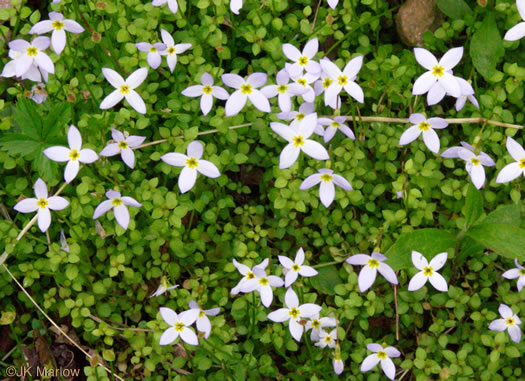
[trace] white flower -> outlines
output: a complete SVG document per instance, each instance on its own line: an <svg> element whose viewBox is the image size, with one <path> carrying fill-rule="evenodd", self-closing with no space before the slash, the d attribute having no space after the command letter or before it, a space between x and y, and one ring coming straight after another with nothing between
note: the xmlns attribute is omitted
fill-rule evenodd
<svg viewBox="0 0 525 381"><path fill-rule="evenodd" d="M262 304L267 308L271 305L273 298L273 292L272 287L282 287L284 283L282 279L276 276L270 275L268 276L265 270L260 267L255 266L253 269L253 272L256 278L248 279L240 285L240 291L244 293L252 292L257 290L260 295Z"/></svg>
<svg viewBox="0 0 525 381"><path fill-rule="evenodd" d="M324 142L326 143L330 141L335 135L338 130L339 130L350 139L355 140L355 136L352 130L344 123L348 119L344 116L337 116L333 119L327 118L319 118L318 123L325 126L328 126L324 132Z"/></svg>
<svg viewBox="0 0 525 381"><path fill-rule="evenodd" d="M147 52L147 61L149 65L152 69L156 69L160 66L161 62L161 52L167 49L166 44L162 43L158 43L152 44L145 42L135 43L138 50L143 52Z"/></svg>
<svg viewBox="0 0 525 381"><path fill-rule="evenodd" d="M187 43L175 44L172 36L165 30L161 28L161 34L162 40L166 47L161 53L161 55L167 56L167 63L171 73L174 70L177 63L177 54L181 54L183 53L192 47L192 43Z"/></svg>
<svg viewBox="0 0 525 381"><path fill-rule="evenodd" d="M440 141L438 136L434 129L445 129L448 125L445 119L439 118L437 117L426 119L424 115L419 113L410 115L409 120L413 125L410 127L401 135L399 143L401 145L406 145L417 139L422 133L424 142L428 149L434 153L438 153L440 148Z"/></svg>
<svg viewBox="0 0 525 381"><path fill-rule="evenodd" d="M311 85L313 83L319 78L319 74L304 73L299 75L292 75L292 80L302 88L301 96L305 102L314 102L316 94L314 90Z"/></svg>
<svg viewBox="0 0 525 381"><path fill-rule="evenodd" d="M308 189L320 183L319 192L319 196L322 203L325 207L329 207L335 198L335 184L344 189L349 191L353 189L348 181L343 177L333 173L333 170L329 169L319 169L319 172L308 177L302 182L299 189L304 190Z"/></svg>
<svg viewBox="0 0 525 381"><path fill-rule="evenodd" d="M77 34L84 32L84 28L80 24L73 20L68 19L64 19L64 17L61 13L55 12L50 12L49 15L50 20L46 20L38 22L30 29L29 34L43 34L52 31L51 40L51 44L57 55L60 55L66 44L66 31Z"/></svg>
<svg viewBox="0 0 525 381"><path fill-rule="evenodd" d="M38 66L33 62L30 66L25 73L18 77L23 80L28 79L34 82L41 82L43 78L46 83L48 80L48 73L42 68ZM2 77L9 78L15 76L17 76L16 71L18 58L19 59L25 55L21 52L10 49L8 55L11 60L4 67L1 74Z"/></svg>
<svg viewBox="0 0 525 381"><path fill-rule="evenodd" d="M516 268L511 269L503 273L502 276L507 279L513 279L518 278L517 285L517 287L518 291L522 291L521 290L525 285L525 267L520 265L519 264L517 259L516 257L515 262Z"/></svg>
<svg viewBox="0 0 525 381"><path fill-rule="evenodd" d="M422 48L414 48L415 57L418 63L428 70L415 81L412 91L413 95L420 95L428 92L427 101L429 105L439 102L438 98L444 96L443 91L456 98L461 97L461 90L460 85L452 73L452 69L460 62L463 54L463 47L459 47L451 49L443 56L439 62L433 54L427 50ZM429 90L438 83L441 86Z"/></svg>
<svg viewBox="0 0 525 381"><path fill-rule="evenodd" d="M245 105L248 98L256 108L263 112L270 112L271 110L269 102L266 96L261 91L256 89L266 84L267 75L263 73L253 73L245 79L236 74L223 74L221 77L224 84L237 90L228 97L225 107L225 116L233 116L240 112Z"/></svg>
<svg viewBox="0 0 525 381"><path fill-rule="evenodd" d="M65 234L63 229L61 229L60 233L60 237L61 249L68 253L70 252L70 249L66 239Z"/></svg>
<svg viewBox="0 0 525 381"><path fill-rule="evenodd" d="M411 278L408 288L409 291L415 291L424 286L428 280L437 290L444 292L448 291L448 286L446 280L437 271L441 269L446 262L448 254L445 252L438 254L428 263L427 259L420 253L416 251L412 251L411 255L414 266L420 271Z"/></svg>
<svg viewBox="0 0 525 381"><path fill-rule="evenodd" d="M153 6L161 6L165 4L167 1L170 11L174 14L176 14L178 10L178 5L177 0L153 0L152 3Z"/></svg>
<svg viewBox="0 0 525 381"><path fill-rule="evenodd" d="M132 148L137 147L142 144L146 137L138 136L128 136L112 127L112 136L114 143L108 143L100 153L101 157L102 156L108 157L116 155L120 153L122 159L126 165L132 169L134 168L135 156Z"/></svg>
<svg viewBox="0 0 525 381"><path fill-rule="evenodd" d="M141 85L147 76L148 70L147 68L142 68L138 69L134 72L125 80L114 70L107 68L102 68L103 75L110 84L116 89L105 98L100 105L100 108L104 110L113 107L123 99L125 98L132 107L138 112L144 114L146 113L146 105L138 93L134 89Z"/></svg>
<svg viewBox="0 0 525 381"><path fill-rule="evenodd" d="M367 344L367 349L374 353L366 357L361 366L361 371L364 372L368 371L376 366L380 361L383 371L386 376L392 380L395 378L395 366L390 357L399 357L400 353L397 349L391 346L384 348L379 344L375 343Z"/></svg>
<svg viewBox="0 0 525 381"><path fill-rule="evenodd" d="M251 269L247 266L238 262L234 258L233 261L234 265L243 277L235 287L231 291L231 295L237 295L241 290L242 285L247 281L256 278L255 272L255 268L260 268L263 270L265 270L269 262L268 257L259 264L255 266Z"/></svg>
<svg viewBox="0 0 525 381"><path fill-rule="evenodd" d="M239 10L242 8L243 4L243 0L230 0L230 8L233 13L237 15L239 14Z"/></svg>
<svg viewBox="0 0 525 381"><path fill-rule="evenodd" d="M288 73L284 68L277 73L276 79L277 85L268 85L261 89L261 92L268 98L272 98L278 95L278 103L280 108L282 112L287 113L291 111L291 97L296 96L302 94L308 90L305 87L297 83L289 83L290 77Z"/></svg>
<svg viewBox="0 0 525 381"><path fill-rule="evenodd" d="M322 307L311 303L299 305L299 301L297 295L290 287L285 294L285 302L286 308L282 308L276 311L269 313L267 318L275 322L282 322L289 321L289 329L292 336L296 341L300 341L302 335L304 330L304 326L300 322L303 318L307 318L319 313Z"/></svg>
<svg viewBox="0 0 525 381"><path fill-rule="evenodd" d="M115 191L111 189L105 193L108 200L101 202L97 207L94 212L93 219L96 219L111 209L114 209L114 215L117 222L125 231L128 227L130 218L129 212L126 206L142 207L142 205L132 198L127 196L121 197L120 192Z"/></svg>
<svg viewBox="0 0 525 381"><path fill-rule="evenodd" d="M334 81L323 71L319 80L318 80L314 83L314 87L315 95L318 96L325 92L326 91ZM332 99L332 103L327 105L335 109L340 108L341 102L340 96L338 96Z"/></svg>
<svg viewBox="0 0 525 381"><path fill-rule="evenodd" d="M195 184L198 172L210 178L216 178L220 176L220 173L217 167L210 161L200 159L203 153L203 145L198 141L192 141L187 148L187 155L179 153L169 153L162 156L161 159L168 164L173 166L184 167L179 176L178 183L181 193L184 193L190 190Z"/></svg>
<svg viewBox="0 0 525 381"><path fill-rule="evenodd" d="M328 1L328 5L333 9L335 9L339 1L340 0L326 0Z"/></svg>
<svg viewBox="0 0 525 381"><path fill-rule="evenodd" d="M467 149L462 149L458 151L458 156L466 162L466 169L470 176L475 187L479 189L484 185L485 179L485 173L484 166L495 166L495 162L489 156L485 154L481 154L477 155L471 151Z"/></svg>
<svg viewBox="0 0 525 381"><path fill-rule="evenodd" d="M329 160L329 155L325 148L319 143L313 140L309 139L317 125L317 114L313 113L303 118L295 129L278 122L273 122L270 124L273 131L279 135L289 143L282 151L280 155L280 159L279 168L283 169L291 167L297 159L301 151L315 159L320 160Z"/></svg>
<svg viewBox="0 0 525 381"><path fill-rule="evenodd" d="M340 375L344 370L344 363L342 360L340 353L336 350L334 353L333 364L334 372L338 375ZM337 1L339 0L335 0Z"/></svg>
<svg viewBox="0 0 525 381"><path fill-rule="evenodd" d="M285 274L285 287L288 287L296 281L298 275L305 277L312 277L318 274L316 270L309 266L303 265L305 257L304 252L301 247L296 254L295 260L293 262L290 258L283 256L277 256L282 266L287 270Z"/></svg>
<svg viewBox="0 0 525 381"><path fill-rule="evenodd" d="M460 111L464 106L467 100L468 99L475 107L479 109L479 104L477 100L474 96L474 90L472 86L469 82L464 79L459 77L455 77L458 82L460 86L461 92L461 97L457 98L456 105L456 111Z"/></svg>
<svg viewBox="0 0 525 381"><path fill-rule="evenodd" d="M197 310L189 310L178 314L170 308L160 307L160 313L163 319L170 327L164 332L160 338L159 345L169 345L179 337L185 342L191 345L198 345L198 338L194 331L189 327L195 322L199 314Z"/></svg>
<svg viewBox="0 0 525 381"><path fill-rule="evenodd" d="M212 76L206 72L201 76L201 81L202 85L197 85L191 86L182 91L182 95L189 97L201 97L200 104L201 109L204 115L208 114L212 107L214 97L215 97L221 100L225 100L228 99L229 95L227 91L221 87L217 86L213 86L214 82Z"/></svg>
<svg viewBox="0 0 525 381"><path fill-rule="evenodd" d="M504 167L499 173L496 180L497 183L504 183L509 182L515 179L521 175L525 176L525 151L522 146L518 143L511 137L507 137L506 146L509 153L515 162L509 164Z"/></svg>
<svg viewBox="0 0 525 381"><path fill-rule="evenodd" d="M298 111L283 112L276 114L277 118L284 120L292 120L291 126L296 125L306 116L315 112L315 107L314 103L310 103L306 102L306 103L301 104Z"/></svg>
<svg viewBox="0 0 525 381"><path fill-rule="evenodd" d="M51 221L51 215L50 210L61 210L67 207L69 203L67 200L61 197L57 196L48 197L48 192L46 184L42 179L38 178L34 186L34 190L36 198L26 198L18 202L14 207L15 210L22 213L29 213L37 211L37 220L38 226L43 233L49 228Z"/></svg>
<svg viewBox="0 0 525 381"><path fill-rule="evenodd" d="M323 330L320 331L319 338L318 342L315 343L315 345L321 347L319 348L324 348L328 346L330 348L335 348L336 343L337 339L337 330L334 328L333 330L329 332L329 333Z"/></svg>
<svg viewBox="0 0 525 381"><path fill-rule="evenodd" d="M44 102L47 98L48 94L46 90L45 89L45 84L41 83L32 86L30 99L32 99L35 103L40 104Z"/></svg>
<svg viewBox="0 0 525 381"><path fill-rule="evenodd" d="M42 152L50 159L59 162L68 162L64 172L64 178L66 183L70 183L76 176L78 174L80 163L88 164L98 160L98 155L92 149L81 149L82 143L82 138L78 129L73 125L71 125L68 131L68 140L69 148L59 146L55 146L47 148Z"/></svg>
<svg viewBox="0 0 525 381"><path fill-rule="evenodd" d="M286 65L286 69L291 77L302 75L304 69L308 73L319 76L321 72L321 68L319 63L312 60L318 51L319 45L318 39L315 38L307 42L302 52L299 51L294 45L287 43L283 44L282 47L284 55L295 63Z"/></svg>
<svg viewBox="0 0 525 381"><path fill-rule="evenodd" d="M494 331L502 331L507 330L513 342L519 343L521 338L521 331L518 325L520 325L521 321L517 315L513 313L512 309L508 306L504 304L500 304L499 308L499 312L502 318L501 319L497 319L491 322L488 328Z"/></svg>
<svg viewBox="0 0 525 381"><path fill-rule="evenodd" d="M197 316L196 323L197 331L205 333L204 337L206 340L211 332L211 325L210 321L207 316L216 316L220 312L220 308L215 308L207 310L202 310L196 302L193 299L189 304L190 309L197 311L198 315Z"/></svg>
<svg viewBox="0 0 525 381"><path fill-rule="evenodd" d="M504 40L511 41L515 41L520 39L525 36L525 22L520 22L507 31L504 37ZM525 0L516 0L516 5L519 13L522 19L525 20Z"/></svg>
<svg viewBox="0 0 525 381"><path fill-rule="evenodd" d="M388 258L382 254L374 251L371 256L364 254L357 254L346 259L346 262L352 265L364 265L359 274L358 281L359 288L361 292L366 291L374 282L378 271L384 276L387 281L393 284L398 284L397 276L390 266L383 262Z"/></svg>
<svg viewBox="0 0 525 381"><path fill-rule="evenodd" d="M305 331L312 330L309 338L313 341L318 341L320 337L320 333L324 327L335 327L337 322L335 318L330 317L326 317L320 318L318 314L314 314L316 315L311 316L307 322L305 327Z"/></svg>
<svg viewBox="0 0 525 381"><path fill-rule="evenodd" d="M36 38L30 43L24 40L19 39L9 42L9 48L16 52L20 53L20 55L15 61L15 73L18 78L23 75L29 70L33 64L39 68L42 69L48 73L54 73L54 64L50 57L42 51L49 48L50 38L41 36Z"/></svg>
<svg viewBox="0 0 525 381"><path fill-rule="evenodd" d="M153 294L148 297L150 298L160 296L167 292L169 290L175 289L179 287L178 285L169 286L168 288L166 277L163 277L157 289Z"/></svg>
<svg viewBox="0 0 525 381"><path fill-rule="evenodd" d="M355 83L356 77L362 66L363 60L363 56L359 56L354 58L347 63L342 71L332 62L326 57L321 60L320 63L323 70L332 81L329 87L324 92L325 95L324 100L325 104L333 108L334 105L338 106L337 98L342 89L343 89L350 95L360 103L364 103L364 94L360 86Z"/></svg>

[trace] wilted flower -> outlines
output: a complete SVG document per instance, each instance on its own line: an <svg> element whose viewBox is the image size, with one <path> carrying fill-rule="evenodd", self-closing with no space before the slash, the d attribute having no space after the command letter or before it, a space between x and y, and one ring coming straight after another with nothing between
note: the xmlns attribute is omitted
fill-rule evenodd
<svg viewBox="0 0 525 381"><path fill-rule="evenodd" d="M68 19L64 19L64 17L61 13L55 12L50 12L49 15L50 20L46 20L38 22L30 29L29 34L43 34L52 31L51 40L51 44L57 55L60 55L66 44L66 31L76 34L82 33L84 29L80 24L73 20Z"/></svg>
<svg viewBox="0 0 525 381"><path fill-rule="evenodd" d="M364 265L359 274L358 281L359 288L361 292L366 291L374 282L378 271L384 276L387 281L393 284L398 284L397 276L391 267L384 262L387 258L382 254L374 251L371 256L364 254L357 254L350 257L345 261L352 265Z"/></svg>
<svg viewBox="0 0 525 381"><path fill-rule="evenodd" d="M35 103L40 104L44 102L47 98L48 94L43 83L39 83L35 85L34 84L31 90L31 95L30 99L32 99Z"/></svg>
<svg viewBox="0 0 525 381"><path fill-rule="evenodd" d="M141 85L147 76L148 70L147 68L142 68L138 69L134 72L125 80L114 70L107 68L102 68L103 75L110 84L116 89L105 98L100 105L101 110L108 109L114 106L125 98L132 107L138 112L144 114L146 113L146 105L138 93L134 89Z"/></svg>
<svg viewBox="0 0 525 381"><path fill-rule="evenodd" d="M517 315L513 313L512 309L508 306L504 304L500 304L499 308L499 312L502 318L501 319L497 319L491 322L488 328L494 331L502 331L507 330L513 342L519 343L521 338L521 331L519 327L521 321Z"/></svg>
<svg viewBox="0 0 525 381"><path fill-rule="evenodd" d="M120 153L122 159L126 165L132 169L134 168L135 156L132 148L138 147L142 144L146 137L138 136L125 136L128 135L119 131L112 127L112 136L114 143L108 143L100 153L101 157L102 156L108 157L116 155Z"/></svg>
<svg viewBox="0 0 525 381"><path fill-rule="evenodd" d="M117 222L125 231L128 227L130 218L129 212L127 206L141 207L142 205L132 198L127 196L121 197L120 192L115 191L111 189L105 193L108 200L101 202L97 207L94 212L93 219L97 219L99 217L103 214L112 209L114 210L114 215Z"/></svg>

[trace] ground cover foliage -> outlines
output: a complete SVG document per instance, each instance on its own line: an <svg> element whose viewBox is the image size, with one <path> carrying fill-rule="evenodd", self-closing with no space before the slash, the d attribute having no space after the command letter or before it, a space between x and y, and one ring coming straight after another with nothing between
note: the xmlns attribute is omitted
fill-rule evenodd
<svg viewBox="0 0 525 381"><path fill-rule="evenodd" d="M2 267L0 274L1 367L45 359L65 367L66 352L88 380L111 379L97 361L125 379L235 379L385 379L379 366L364 374L359 367L368 354L367 344L378 343L397 348L402 355L394 360L398 379L448 379L523 380L525 342L514 343L507 333L488 330L503 302L525 319L525 290L517 291L516 281L503 278L502 273L525 260L525 225L522 192L523 176L506 184L495 183L498 172L512 161L505 145L508 135L524 146L522 130L480 123L453 124L439 132L441 152L465 140L493 157L496 167L486 167L487 179L480 191L473 186L462 159L446 159L429 151L421 138L406 146L398 145L406 124L359 121L360 116L407 118L414 112L442 118L481 117L510 124L524 125L525 52L520 41L503 41L502 35L521 20L514 0L437 1L444 16L440 28L424 34L424 47L439 57L453 47L465 46L465 54L453 73L472 82L480 108L468 103L457 112L454 98L446 97L440 104L428 107L424 96L412 96L413 83L425 70L416 61L413 50L400 42L393 19L403 2L380 0L341 0L334 10L327 3L303 0L245 0L238 16L230 11L228 0L178 1L178 12L140 0L24 3L20 8L0 10L2 38L32 40L28 30L54 10L84 26L84 33L67 35L67 45L60 57L48 50L56 68L46 85L47 99L39 105L29 99L33 83L12 78L0 79L0 140L1 252L6 252L5 265L47 313L89 353L98 355L89 361L53 328ZM356 140L337 134L326 146L331 160L324 163L304 155L288 169L279 169L279 155L286 143L270 127L280 109L274 97L270 114L248 105L237 115L225 117L224 102L217 99L208 115L202 115L199 99L180 95L189 86L199 84L204 71L222 87L221 74L265 72L271 84L287 60L281 46L290 42L300 49L315 36L321 44L316 60L326 55L341 68L352 58L363 55L363 67L355 80L364 91L364 105L343 94L340 115L347 115ZM300 277L292 286L302 302L322 305L322 316L337 317L337 348L346 369L337 377L333 368L334 350L315 347L308 331L299 342L293 339L285 323L273 323L266 315L284 306L285 287L275 288L271 307L263 307L258 293L229 294L241 279L233 260L251 267L269 258L268 273L285 279L278 255L294 258L299 247L305 249L305 263L319 271L317 277ZM82 167L78 175L60 194L70 202L68 208L52 212L52 224L45 235L35 224L19 242L16 237L32 217L12 209L24 197L33 197L33 185L42 177L51 193L63 185L63 164L50 161L42 152L50 146L66 145L70 123L79 128L84 146L99 153L111 138L111 128L161 143L134 150L135 166L131 169L118 157L106 157ZM164 59L137 90L148 108L143 115L125 103L103 111L98 105L113 89L101 72L108 67L126 77L141 67L148 67L146 54L138 50L135 43L161 41L160 29L168 31L177 43L192 43L192 48L181 54L172 74ZM192 299L205 309L220 307L219 315L210 317L212 332L206 340L201 332L198 347L183 343L159 346L160 337L168 327L158 311L161 306L184 312ZM215 179L200 175L192 190L181 194L176 181L181 170L160 160L168 152L184 153L194 139L204 143L204 158L215 164L222 175ZM406 289L416 271L409 254L414 249L430 260L437 253L448 252L447 264L439 271L448 282L448 292L439 292L428 284L414 293ZM350 255L376 251L385 254L398 279L396 289L381 276L363 293L358 286L359 267L344 262ZM317 188L299 190L302 181L322 168L330 168L350 182L353 191L337 189L334 202L327 208L320 203ZM111 188L137 200L143 207L128 209L131 216L127 230L118 225L111 211L94 221L94 211ZM334 116L321 95L316 99L317 115ZM8 46L0 39L1 67L8 63ZM150 299L160 284L181 286ZM68 252L60 244L60 229L64 229Z"/></svg>

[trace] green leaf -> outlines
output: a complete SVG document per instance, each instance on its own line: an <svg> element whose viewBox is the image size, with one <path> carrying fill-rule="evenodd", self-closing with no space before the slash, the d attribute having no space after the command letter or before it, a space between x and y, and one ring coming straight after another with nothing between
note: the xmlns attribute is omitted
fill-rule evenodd
<svg viewBox="0 0 525 381"><path fill-rule="evenodd" d="M468 15L472 15L472 10L464 0L438 0L437 3L438 8L448 17L454 20L459 19L464 19Z"/></svg>
<svg viewBox="0 0 525 381"><path fill-rule="evenodd" d="M61 130L71 119L71 104L65 102L60 105L52 108L52 110L45 119L43 125L43 137L46 138L54 136L58 135Z"/></svg>
<svg viewBox="0 0 525 381"><path fill-rule="evenodd" d="M314 277L310 278L311 283L312 287L323 293L331 295L335 295L335 287L342 282L341 278L339 276L338 271L336 266L331 265L331 266L322 267L318 269L318 275Z"/></svg>
<svg viewBox="0 0 525 381"><path fill-rule="evenodd" d="M466 200L465 204L462 210L462 212L465 217L465 225L467 228L469 227L480 218L483 212L483 198L480 191L470 182L467 193Z"/></svg>
<svg viewBox="0 0 525 381"><path fill-rule="evenodd" d="M490 213L482 220L476 224L508 224L518 226L520 226L521 221L521 217L520 204L512 204L508 205L502 205L497 207L494 211Z"/></svg>
<svg viewBox="0 0 525 381"><path fill-rule="evenodd" d="M28 136L34 140L40 140L42 131L42 123L40 114L37 112L36 107L34 102L25 98L22 98L17 102L15 114L15 121L18 126L24 135Z"/></svg>
<svg viewBox="0 0 525 381"><path fill-rule="evenodd" d="M7 152L12 155L19 154L23 156L29 155L40 149L40 143L25 135L21 134L7 134L0 139L0 147Z"/></svg>
<svg viewBox="0 0 525 381"><path fill-rule="evenodd" d="M470 46L470 54L474 66L479 73L488 81L494 74L496 70L496 66L504 55L504 50L502 44L502 40L495 21L494 13L489 12L477 31L473 35Z"/></svg>
<svg viewBox="0 0 525 381"><path fill-rule="evenodd" d="M498 254L511 259L518 258L518 260L525 261L525 230L517 226L503 223L483 223L472 227L466 234L473 239Z"/></svg>
<svg viewBox="0 0 525 381"><path fill-rule="evenodd" d="M419 252L425 256L429 260L436 254L447 251L447 249L455 246L456 240L455 236L448 232L443 230L431 228L425 228L411 232L402 234L393 245L389 248L385 254L387 257L387 263L396 271L412 267L411 252L414 250Z"/></svg>

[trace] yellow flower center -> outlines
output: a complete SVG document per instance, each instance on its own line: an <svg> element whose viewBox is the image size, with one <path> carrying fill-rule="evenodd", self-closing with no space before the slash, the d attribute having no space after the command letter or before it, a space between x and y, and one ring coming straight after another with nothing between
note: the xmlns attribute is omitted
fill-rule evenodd
<svg viewBox="0 0 525 381"><path fill-rule="evenodd" d="M332 83L333 81L329 78L325 78L323 82L323 86L325 89L329 87Z"/></svg>
<svg viewBox="0 0 525 381"><path fill-rule="evenodd" d="M515 322L515 319L511 317L510 317L505 320L505 324L509 326L514 326Z"/></svg>
<svg viewBox="0 0 525 381"><path fill-rule="evenodd" d="M326 344L327 342L328 344L332 343L333 338L332 337L328 335L327 337L326 335L324 340Z"/></svg>
<svg viewBox="0 0 525 381"><path fill-rule="evenodd" d="M253 272L249 272L246 274L246 278L249 279L253 279L255 278L255 274Z"/></svg>
<svg viewBox="0 0 525 381"><path fill-rule="evenodd" d="M519 272L520 276L525 276L525 269L519 269Z"/></svg>
<svg viewBox="0 0 525 381"><path fill-rule="evenodd" d="M202 309L199 313L199 318L201 318L205 316L205 313Z"/></svg>
<svg viewBox="0 0 525 381"><path fill-rule="evenodd" d="M267 278L261 278L259 281L259 282L262 286L266 286L270 283L269 282Z"/></svg>
<svg viewBox="0 0 525 381"><path fill-rule="evenodd" d="M433 268L430 266L426 266L425 268L424 266L423 272L425 276L428 276L426 277L432 276L433 272Z"/></svg>
<svg viewBox="0 0 525 381"><path fill-rule="evenodd" d="M211 86L207 85L205 86L203 86L202 90L204 94L208 95L211 94L213 90Z"/></svg>
<svg viewBox="0 0 525 381"><path fill-rule="evenodd" d="M37 56L38 52L38 49L35 47L31 46L27 48L26 53L29 56L33 56L31 57Z"/></svg>
<svg viewBox="0 0 525 381"><path fill-rule="evenodd" d="M331 127L336 128L342 127L341 126L341 124L337 122L332 122L331 125Z"/></svg>
<svg viewBox="0 0 525 381"><path fill-rule="evenodd" d="M329 174L325 174L327 173L320 175L321 180L325 182L329 182L332 181L332 176Z"/></svg>
<svg viewBox="0 0 525 381"><path fill-rule="evenodd" d="M79 152L75 149L73 149L69 154L69 158L73 161L77 160L79 157Z"/></svg>
<svg viewBox="0 0 525 381"><path fill-rule="evenodd" d="M48 206L48 201L46 199L42 198L40 198L37 202L37 206L43 209L47 208Z"/></svg>
<svg viewBox="0 0 525 381"><path fill-rule="evenodd" d="M522 159L521 159L519 163L520 169L524 169L525 167L525 158L524 158Z"/></svg>
<svg viewBox="0 0 525 381"><path fill-rule="evenodd" d="M244 94L251 94L253 90L252 86L249 84L242 84L241 87L241 93Z"/></svg>
<svg viewBox="0 0 525 381"><path fill-rule="evenodd" d="M472 158L471 161L474 166L478 166L480 164L480 160L476 158Z"/></svg>
<svg viewBox="0 0 525 381"><path fill-rule="evenodd" d="M374 268L379 267L379 261L377 261L377 260L373 258L368 260L368 265L369 267Z"/></svg>
<svg viewBox="0 0 525 381"><path fill-rule="evenodd" d="M294 145L297 147L300 147L304 145L304 138L301 136L295 136L292 140Z"/></svg>
<svg viewBox="0 0 525 381"><path fill-rule="evenodd" d="M383 360L387 358L387 356L386 352L382 351L378 351L377 353L377 357L381 360Z"/></svg>
<svg viewBox="0 0 525 381"><path fill-rule="evenodd" d="M123 94L128 94L130 91L130 87L126 84L122 85L121 84L120 91Z"/></svg>
<svg viewBox="0 0 525 381"><path fill-rule="evenodd" d="M115 198L112 200L112 204L117 207L123 204L123 201L119 198Z"/></svg>
<svg viewBox="0 0 525 381"><path fill-rule="evenodd" d="M176 331L180 332L184 330L184 323L180 322L177 322L174 327Z"/></svg>
<svg viewBox="0 0 525 381"><path fill-rule="evenodd" d="M441 65L437 65L432 68L432 74L437 77L442 77L444 75L445 71L444 67L440 66Z"/></svg>
<svg viewBox="0 0 525 381"><path fill-rule="evenodd" d="M430 124L428 122L424 121L420 123L419 126L418 126L421 131L428 131L430 127Z"/></svg>
<svg viewBox="0 0 525 381"><path fill-rule="evenodd" d="M153 46L152 47L151 46L149 50L152 54L153 53L157 52L157 48Z"/></svg>
<svg viewBox="0 0 525 381"><path fill-rule="evenodd" d="M320 328L321 324L319 320L318 321L317 319L312 322L312 327L316 328L316 329Z"/></svg>
<svg viewBox="0 0 525 381"><path fill-rule="evenodd" d="M294 272L298 272L300 270L300 266L296 264L295 263L292 267L292 269Z"/></svg>
<svg viewBox="0 0 525 381"><path fill-rule="evenodd" d="M303 119L305 116L305 114L303 113L298 113L295 118L295 119L299 121Z"/></svg>
<svg viewBox="0 0 525 381"><path fill-rule="evenodd" d="M338 85L343 86L347 84L348 82L348 77L345 75L340 75L338 78Z"/></svg>
<svg viewBox="0 0 525 381"><path fill-rule="evenodd" d="M118 144L118 149L119 147L122 151L123 150L128 148L128 143L125 141L120 141Z"/></svg>
<svg viewBox="0 0 525 381"><path fill-rule="evenodd" d="M304 66L308 64L308 57L305 56L301 56L298 61L299 65Z"/></svg>
<svg viewBox="0 0 525 381"><path fill-rule="evenodd" d="M190 157L186 162L187 167L191 168L189 169L193 169L197 168L198 164L198 162L196 158Z"/></svg>
<svg viewBox="0 0 525 381"><path fill-rule="evenodd" d="M297 83L301 84L302 86L306 86L307 84L306 80L302 78L301 78L297 80Z"/></svg>
<svg viewBox="0 0 525 381"><path fill-rule="evenodd" d="M172 55L173 54L175 53L175 48L173 47L169 47L167 50L168 54Z"/></svg>
<svg viewBox="0 0 525 381"><path fill-rule="evenodd" d="M59 20L55 20L52 24L52 26L55 30L59 31L64 28L64 24L63 22Z"/></svg>
<svg viewBox="0 0 525 381"><path fill-rule="evenodd" d="M299 317L300 311L295 307L294 307L289 310L289 314L292 318L297 319Z"/></svg>
<svg viewBox="0 0 525 381"><path fill-rule="evenodd" d="M279 93L284 94L287 92L288 88L288 86L283 84L282 84L280 85L279 85L277 89Z"/></svg>

